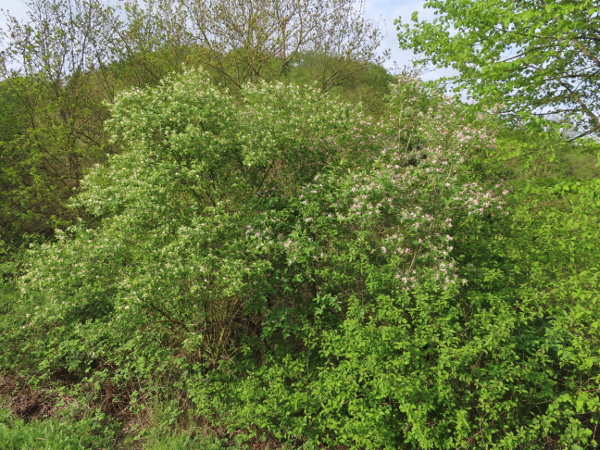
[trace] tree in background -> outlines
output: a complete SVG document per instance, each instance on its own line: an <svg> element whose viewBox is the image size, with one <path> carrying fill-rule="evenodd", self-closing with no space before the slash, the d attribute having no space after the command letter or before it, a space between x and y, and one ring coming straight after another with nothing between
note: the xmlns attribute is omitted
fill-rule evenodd
<svg viewBox="0 0 600 450"><path fill-rule="evenodd" d="M175 53L185 48L196 47L195 61L207 69L212 69L223 84L238 87L248 81L280 79L295 65L303 54L323 55L324 59L320 61L320 71L312 78L326 91L349 71L355 71L358 63L363 63L362 70L366 69L368 63L380 63L385 59L377 53L383 35L376 24L364 17L364 0L279 0L275 1L257 0L157 0L147 1L131 0L124 5L129 25L128 36L149 37L157 48L166 45Z"/></svg>
<svg viewBox="0 0 600 450"><path fill-rule="evenodd" d="M53 228L66 225L73 215L65 209L65 203L79 183L87 167L103 159L107 149L102 123L108 114L101 102L111 96L111 86L107 86L105 69L114 57L111 53L110 23L107 19L114 11L95 0L37 0L29 2L29 20L20 23L16 18L8 16L0 69L4 105L0 127L11 132L3 133L0 157L3 163L0 172L4 189L0 195L3 227L0 237L18 244L25 234L37 233L48 236L52 234Z"/></svg>
<svg viewBox="0 0 600 450"><path fill-rule="evenodd" d="M600 6L596 0L542 1L464 0L442 1L432 0L425 2L424 6L435 10L435 18L431 21L419 21L417 14L413 14L410 24L397 21L401 48L413 50L423 55L421 62L428 62L443 67L450 67L458 71L459 75L453 78L458 89L465 89L476 99L490 104L505 103L510 111L526 115L534 113L542 115L560 114L571 122L580 136L600 133L600 58Z"/></svg>

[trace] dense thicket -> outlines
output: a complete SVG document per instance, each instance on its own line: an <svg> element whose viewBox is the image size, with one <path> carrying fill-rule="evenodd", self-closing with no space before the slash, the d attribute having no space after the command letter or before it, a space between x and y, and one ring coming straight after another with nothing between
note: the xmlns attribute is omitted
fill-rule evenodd
<svg viewBox="0 0 600 450"><path fill-rule="evenodd" d="M169 419L201 417L223 427L294 444L380 448L529 447L588 446L597 438L599 363L596 329L600 321L597 299L598 184L596 177L577 180L526 171L528 184L510 187L502 178L524 169L508 165L505 150L526 154L527 136L496 139L495 125L487 114L475 114L425 90L408 77L399 80L379 121L370 120L355 106L321 95L317 90L280 84L247 85L234 97L211 84L206 73L193 71L164 80L154 88L119 94L106 129L126 150L90 172L72 203L91 217L58 235L58 241L33 251L21 282L23 297L11 307L14 332L4 337L2 366L25 371L42 382L66 380L102 402L102 393L118 391L121 408L151 407L153 401L171 402Z"/></svg>
<svg viewBox="0 0 600 450"><path fill-rule="evenodd" d="M227 2L199 1L131 3L120 13L93 1L35 0L30 26L11 22L0 93L0 272L8 275L0 287L0 402L19 416L0 413L0 441L11 449L42 442L50 448L134 447L137 439L147 448L222 448L230 445L347 448L591 448L600 442L599 264L600 192L597 141L567 142L552 122L531 121L524 127L505 124L494 112L452 100L406 75L392 80L372 54L378 36L369 23L344 12L352 2ZM336 32L321 41L323 22ZM33 242L29 251L14 252L22 242ZM197 12L206 13L206 22L193 22ZM52 420L23 422L51 414Z"/></svg>

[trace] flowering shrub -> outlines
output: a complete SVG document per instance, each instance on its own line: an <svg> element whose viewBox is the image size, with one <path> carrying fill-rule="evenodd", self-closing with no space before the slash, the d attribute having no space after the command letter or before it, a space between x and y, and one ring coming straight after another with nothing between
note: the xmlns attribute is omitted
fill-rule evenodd
<svg viewBox="0 0 600 450"><path fill-rule="evenodd" d="M366 448L449 448L496 443L507 448L550 440L551 433L566 432L564 442L584 442L590 431L573 421L566 427L550 425L565 418L557 408L532 415L533 405L558 395L538 371L554 364L537 351L545 338L545 327L531 328L540 311L523 304L515 314L516 297L504 280L511 260L500 244L508 219L505 202L509 190L500 182L473 172L477 161L488 157L496 142L484 116L470 117L451 101L428 92L412 79L398 79L382 121L375 122L350 105L339 103L310 88L279 84L247 86L237 98L212 86L202 72L191 71L164 81L155 88L123 94L113 103L107 128L124 151L90 173L72 204L93 216L33 252L22 286L26 301L34 306L25 328L31 335L31 350L49 373L61 370L132 386L150 396L153 386L161 390L159 379L168 379L202 416L229 427L270 433L281 439ZM596 406L590 399L580 414Z"/></svg>

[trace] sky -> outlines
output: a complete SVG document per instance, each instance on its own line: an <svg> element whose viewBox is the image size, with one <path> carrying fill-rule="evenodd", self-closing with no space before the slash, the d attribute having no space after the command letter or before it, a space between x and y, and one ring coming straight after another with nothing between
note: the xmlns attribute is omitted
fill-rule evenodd
<svg viewBox="0 0 600 450"><path fill-rule="evenodd" d="M398 44L396 28L393 21L401 17L403 22L408 23L412 15L416 10L419 14L419 19L428 19L433 17L431 10L427 10L423 8L424 0L365 0L365 16L377 22L386 34L382 47L391 50L391 58L384 66L391 70L395 66L401 69L407 66L412 66L412 60L417 57L410 51L399 49ZM420 77L425 80L430 80L449 75L450 71L439 69L435 70L431 68Z"/></svg>
<svg viewBox="0 0 600 450"><path fill-rule="evenodd" d="M419 17L425 19L432 16L432 13L423 9L424 0L365 0L365 16L376 21L383 30L386 35L382 47L391 51L391 57L389 61L383 65L390 70L393 70L395 66L400 69L409 65L411 61L416 56L412 52L399 50L394 23L395 19L402 17L404 21L408 21L414 11L419 11ZM12 15L21 19L26 19L26 13L27 9L24 0L0 0L0 9L6 10ZM440 70L434 70L423 74L421 78L425 80L435 79L448 74L448 71ZM0 14L0 27L4 28L5 22L4 14Z"/></svg>

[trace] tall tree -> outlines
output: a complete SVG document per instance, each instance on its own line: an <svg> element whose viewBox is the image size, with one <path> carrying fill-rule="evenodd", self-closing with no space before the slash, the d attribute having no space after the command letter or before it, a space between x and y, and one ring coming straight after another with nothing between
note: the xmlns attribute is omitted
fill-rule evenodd
<svg viewBox="0 0 600 450"><path fill-rule="evenodd" d="M2 33L5 38L1 56L0 75L2 83L3 104L11 114L0 114L0 129L14 131L3 133L0 157L3 163L0 169L3 191L0 197L2 214L1 221L9 223L12 230L10 237L6 235L8 227L3 228L0 238L15 238L24 233L51 233L54 227L65 224L71 214L63 206L77 185L86 168L101 160L106 151L107 142L101 124L108 114L101 101L111 97L112 92L102 75L115 56L111 51L111 33L113 9L96 0L32 0L28 2L29 18L23 21L8 15L6 28ZM12 127L16 121L19 125L18 130Z"/></svg>
<svg viewBox="0 0 600 450"><path fill-rule="evenodd" d="M281 78L297 60L299 56L308 52L325 55L330 58L321 62L332 62L331 56L337 58L333 67L323 63L317 79L323 89L327 90L357 62L365 63L379 63L384 59L377 51L382 39L382 34L375 23L364 16L364 0L212 0L130 0L126 5L129 27L128 36L139 38L142 34L152 39L153 45L167 45L177 50L192 45L200 50L195 54L197 62L213 71L224 84L238 87L248 81ZM141 45L139 39L130 48Z"/></svg>
<svg viewBox="0 0 600 450"><path fill-rule="evenodd" d="M600 3L596 0L521 0L508 2L501 0L455 0L449 1L429 0L423 6L436 10L433 21L420 21L416 12L409 23L397 20L400 48L411 49L424 56L421 61L458 70L457 89L466 89L475 99L493 103L505 103L509 110L526 115L532 112L541 115L560 114L571 122L581 135L600 132L600 57Z"/></svg>

